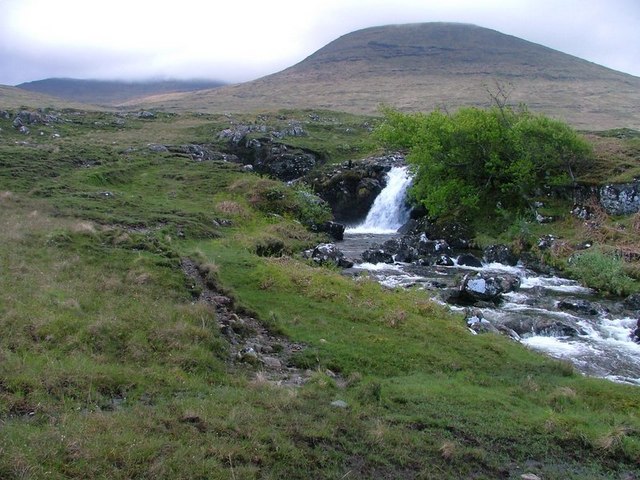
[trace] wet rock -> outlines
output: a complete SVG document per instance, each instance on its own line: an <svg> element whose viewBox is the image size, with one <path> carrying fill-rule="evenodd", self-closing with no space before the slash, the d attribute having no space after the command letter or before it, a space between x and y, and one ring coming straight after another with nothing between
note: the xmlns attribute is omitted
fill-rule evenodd
<svg viewBox="0 0 640 480"><path fill-rule="evenodd" d="M595 305L587 300L579 299L573 299L567 298L562 300L558 303L557 308L561 310L575 312L584 315L588 315L592 316L600 314L600 309Z"/></svg>
<svg viewBox="0 0 640 480"><path fill-rule="evenodd" d="M482 261L471 253L466 253L459 256L457 260L458 265L463 266L475 267L480 268L482 267Z"/></svg>
<svg viewBox="0 0 640 480"><path fill-rule="evenodd" d="M515 341L520 342L521 338L519 334L512 329L504 325L497 325L496 327L499 332Z"/></svg>
<svg viewBox="0 0 640 480"><path fill-rule="evenodd" d="M484 249L483 254L485 260L489 263L499 263L507 265L514 266L518 263L518 259L509 246L502 244L494 244L496 245L491 245Z"/></svg>
<svg viewBox="0 0 640 480"><path fill-rule="evenodd" d="M568 320L566 321L552 320L540 318L526 317L509 318L501 322L501 327L509 329L515 332L518 336L533 335L538 335L558 337L574 337L585 333L578 325Z"/></svg>
<svg viewBox="0 0 640 480"><path fill-rule="evenodd" d="M637 322L636 327L632 332L631 335L632 340L638 343L640 343L640 318Z"/></svg>
<svg viewBox="0 0 640 480"><path fill-rule="evenodd" d="M431 257L443 255L451 255L452 251L447 241L443 239L431 240L424 234L413 237L416 250L421 257Z"/></svg>
<svg viewBox="0 0 640 480"><path fill-rule="evenodd" d="M381 263L393 264L394 260L393 255L383 250L383 249L378 248L376 249L370 249L366 250L362 253L361 257L364 262L376 264Z"/></svg>
<svg viewBox="0 0 640 480"><path fill-rule="evenodd" d="M445 222L443 221L435 222L426 217L410 219L399 231L404 234L417 235L425 234L427 238L444 240L451 248L462 249L469 248L473 236L470 227L461 223L455 222Z"/></svg>
<svg viewBox="0 0 640 480"><path fill-rule="evenodd" d="M320 265L333 265L342 268L352 268L354 263L344 257L344 253L337 248L335 244L329 243L317 245L312 251L305 251L303 255L305 258L309 258Z"/></svg>
<svg viewBox="0 0 640 480"><path fill-rule="evenodd" d="M452 258L450 256L446 255L441 255L435 260L435 265L440 266L447 266L449 267L454 266L454 262Z"/></svg>
<svg viewBox="0 0 640 480"><path fill-rule="evenodd" d="M538 273L547 275L551 275L555 274L555 270L550 266L544 263L542 258L530 252L523 252L520 257L520 260L526 268Z"/></svg>
<svg viewBox="0 0 640 480"><path fill-rule="evenodd" d="M493 324L484 318L483 313L477 310L469 311L465 319L468 328L474 332L479 334L486 333L493 333L497 334L500 333L497 328L493 326Z"/></svg>
<svg viewBox="0 0 640 480"><path fill-rule="evenodd" d="M630 295L626 297L623 303L624 307L630 310L640 310L640 293L636 293Z"/></svg>
<svg viewBox="0 0 640 480"><path fill-rule="evenodd" d="M585 333L577 327L564 322L557 321L553 321L538 325L534 332L539 335L557 337L575 337Z"/></svg>
<svg viewBox="0 0 640 480"><path fill-rule="evenodd" d="M495 302L500 299L501 294L517 290L520 286L520 279L518 276L509 274L490 274L481 272L475 275L467 275L463 280L460 289L463 299L465 298L472 303L478 301L482 301Z"/></svg>

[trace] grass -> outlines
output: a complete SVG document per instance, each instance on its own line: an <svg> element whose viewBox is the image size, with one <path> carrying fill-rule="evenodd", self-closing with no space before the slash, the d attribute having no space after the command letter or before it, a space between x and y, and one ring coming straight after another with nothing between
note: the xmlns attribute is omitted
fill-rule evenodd
<svg viewBox="0 0 640 480"><path fill-rule="evenodd" d="M640 460L640 425L636 388L582 377L567 364L548 359L500 336L470 336L461 317L429 301L421 291L387 290L367 279L350 280L333 269L313 267L295 256L299 250L323 240L300 224L309 211L296 191L223 162L196 162L174 154L149 152L146 143L200 142L219 127L211 117L160 116L145 120L102 113L75 114L59 139L50 135L58 126L43 127L45 135L22 137L3 122L0 146L0 478L453 478L508 478L532 471L544 478L619 478L637 470ZM201 289L181 271L181 258L195 259L208 282L233 297L239 316L250 312L273 331L305 347L291 358L291 366L309 370L309 381L299 388L272 384L262 372L229 361L230 345L219 329L219 310L196 300ZM282 246L278 251L257 251L261 244ZM346 410L330 405L337 399L347 403Z"/></svg>

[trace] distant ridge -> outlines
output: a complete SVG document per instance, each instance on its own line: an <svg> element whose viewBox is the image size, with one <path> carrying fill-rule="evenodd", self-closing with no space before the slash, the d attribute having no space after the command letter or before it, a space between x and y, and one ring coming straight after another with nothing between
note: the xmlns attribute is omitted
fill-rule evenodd
<svg viewBox="0 0 640 480"><path fill-rule="evenodd" d="M32 92L11 86L0 85L0 110L10 109L11 110L20 109L24 107L29 108L52 108L61 109L68 108L84 110L103 110L104 108L93 105L83 104L84 103L70 101L36 92Z"/></svg>
<svg viewBox="0 0 640 480"><path fill-rule="evenodd" d="M345 35L330 43L301 62L278 73L247 83L191 93L159 95L128 104L172 110L223 111L255 111L285 108L321 108L341 110L357 113L375 113L381 103L409 111L429 111L438 107L453 109L466 105L486 105L490 102L487 90L499 83L511 90L510 103L524 102L532 109L567 121L580 128L597 129L620 127L640 128L640 79L528 41L475 25L451 23L424 23L367 28Z"/></svg>
<svg viewBox="0 0 640 480"><path fill-rule="evenodd" d="M207 80L164 80L142 81L124 81L90 80L63 78L51 78L19 84L17 88L48 95L70 101L107 106L111 106L152 95L169 93L184 92L216 88L222 86L223 82Z"/></svg>

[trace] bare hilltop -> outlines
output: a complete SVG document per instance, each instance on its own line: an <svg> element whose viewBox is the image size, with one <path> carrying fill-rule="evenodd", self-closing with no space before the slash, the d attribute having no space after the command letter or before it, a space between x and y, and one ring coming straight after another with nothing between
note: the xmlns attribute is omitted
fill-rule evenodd
<svg viewBox="0 0 640 480"><path fill-rule="evenodd" d="M528 41L475 25L450 23L422 23L366 28L340 37L297 64L280 72L250 82L209 90L153 96L127 105L178 111L188 110L205 112L234 111L263 111L284 108L318 108L340 110L355 113L375 113L383 103L406 111L427 111L437 108L453 109L465 105L488 105L489 99L488 90L496 89L496 83L508 90L510 103L524 102L532 109L567 121L579 128L600 129L619 127L640 128L640 79Z"/></svg>

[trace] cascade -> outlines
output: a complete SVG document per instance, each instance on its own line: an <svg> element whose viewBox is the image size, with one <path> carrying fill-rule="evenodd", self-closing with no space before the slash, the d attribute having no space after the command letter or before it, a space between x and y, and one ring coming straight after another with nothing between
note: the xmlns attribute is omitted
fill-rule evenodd
<svg viewBox="0 0 640 480"><path fill-rule="evenodd" d="M356 226L347 229L346 233L395 233L409 218L409 210L406 204L406 192L412 181L412 179L407 167L394 167L387 173L387 185L376 198L364 222Z"/></svg>

